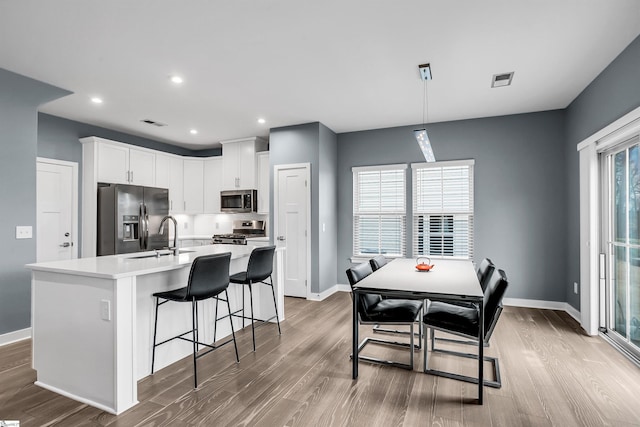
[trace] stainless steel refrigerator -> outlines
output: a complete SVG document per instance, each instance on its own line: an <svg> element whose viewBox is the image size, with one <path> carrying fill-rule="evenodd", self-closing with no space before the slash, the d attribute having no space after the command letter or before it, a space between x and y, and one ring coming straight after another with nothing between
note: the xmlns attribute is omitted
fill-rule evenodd
<svg viewBox="0 0 640 427"><path fill-rule="evenodd" d="M169 208L168 193L167 189L120 184L113 184L98 187L98 209L97 256L130 253L163 248L168 246L168 227L165 227L164 234L159 233L161 219L168 214Z"/></svg>

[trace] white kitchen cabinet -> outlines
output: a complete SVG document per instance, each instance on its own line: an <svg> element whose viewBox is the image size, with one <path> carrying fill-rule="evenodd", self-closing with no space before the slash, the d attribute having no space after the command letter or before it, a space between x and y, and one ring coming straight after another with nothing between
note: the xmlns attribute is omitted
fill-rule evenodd
<svg viewBox="0 0 640 427"><path fill-rule="evenodd" d="M222 168L222 157L220 156L204 160L204 213L220 213L220 192L222 188L223 169Z"/></svg>
<svg viewBox="0 0 640 427"><path fill-rule="evenodd" d="M169 174L168 178L169 184L168 188L169 192L170 212L173 213L185 212L184 195L184 170L182 157L178 156L171 156L169 163Z"/></svg>
<svg viewBox="0 0 640 427"><path fill-rule="evenodd" d="M257 213L262 214L269 214L269 202L270 198L269 187L270 172L269 157L269 151L261 152L256 154L257 162L257 194L258 200Z"/></svg>
<svg viewBox="0 0 640 427"><path fill-rule="evenodd" d="M97 140L97 177L99 182L112 183L119 183L136 185L155 186L155 153L150 150L131 148L124 144L115 143L97 138L93 138Z"/></svg>
<svg viewBox="0 0 640 427"><path fill-rule="evenodd" d="M203 213L204 207L204 160L200 159L183 159L183 170L184 183L183 187L184 191L184 213L193 214Z"/></svg>
<svg viewBox="0 0 640 427"><path fill-rule="evenodd" d="M256 153L267 150L267 142L261 138L255 137L236 140L222 141L223 174L222 187L223 190L246 189L253 189L257 188L256 175Z"/></svg>
<svg viewBox="0 0 640 427"><path fill-rule="evenodd" d="M170 155L156 153L155 178L155 186L161 188L169 188L169 169Z"/></svg>
<svg viewBox="0 0 640 427"><path fill-rule="evenodd" d="M156 156L156 176L155 187L166 188L169 190L169 207L170 213L180 213L184 212L184 191L183 160L181 156L157 153Z"/></svg>

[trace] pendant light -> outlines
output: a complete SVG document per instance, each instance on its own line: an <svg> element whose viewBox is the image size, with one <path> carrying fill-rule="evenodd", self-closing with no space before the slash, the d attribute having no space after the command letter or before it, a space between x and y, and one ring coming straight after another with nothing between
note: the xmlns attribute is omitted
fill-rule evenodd
<svg viewBox="0 0 640 427"><path fill-rule="evenodd" d="M414 135L422 152L424 157L427 162L434 162L436 161L427 131L425 127L425 124L428 118L427 91L427 81L432 79L430 64L423 64L419 66L420 75L423 82L424 89L423 106L423 128L414 130Z"/></svg>

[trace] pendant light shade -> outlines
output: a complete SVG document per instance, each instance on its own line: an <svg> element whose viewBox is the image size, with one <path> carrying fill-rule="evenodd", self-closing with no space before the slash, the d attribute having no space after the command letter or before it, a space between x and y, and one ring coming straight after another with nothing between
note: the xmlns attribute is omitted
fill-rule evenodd
<svg viewBox="0 0 640 427"><path fill-rule="evenodd" d="M417 141L425 159L428 162L434 162L436 161L426 128L414 130L414 135ZM427 108L427 81L432 79L430 64L419 65L420 76L423 81L424 88L423 109L423 127L426 122L426 116L428 115Z"/></svg>
<svg viewBox="0 0 640 427"><path fill-rule="evenodd" d="M434 162L436 161L426 129L418 129L414 131L414 135L417 141L425 159L428 162Z"/></svg>

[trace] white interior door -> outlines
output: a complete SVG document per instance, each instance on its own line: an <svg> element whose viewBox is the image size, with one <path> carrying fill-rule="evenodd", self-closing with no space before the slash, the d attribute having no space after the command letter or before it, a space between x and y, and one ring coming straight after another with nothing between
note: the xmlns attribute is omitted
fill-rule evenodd
<svg viewBox="0 0 640 427"><path fill-rule="evenodd" d="M37 223L36 228L37 250L37 262L42 262L77 258L77 170L77 165L66 162L51 161L39 159L37 163Z"/></svg>
<svg viewBox="0 0 640 427"><path fill-rule="evenodd" d="M308 289L309 265L309 246L308 241L309 219L309 203L310 199L309 184L309 165L281 165L276 167L275 206L276 213L275 222L275 242L278 247L286 246L284 261L284 292L285 296L307 297Z"/></svg>

